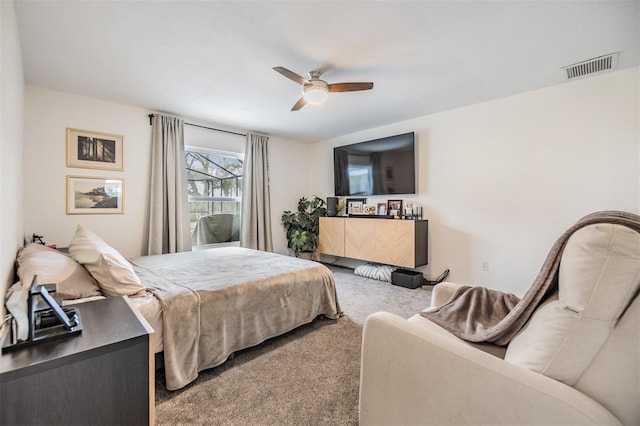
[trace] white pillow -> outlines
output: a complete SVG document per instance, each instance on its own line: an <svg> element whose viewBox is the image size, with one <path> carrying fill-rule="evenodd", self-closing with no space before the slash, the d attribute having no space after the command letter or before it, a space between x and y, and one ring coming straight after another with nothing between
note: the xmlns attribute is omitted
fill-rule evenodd
<svg viewBox="0 0 640 426"><path fill-rule="evenodd" d="M13 332L16 339L20 341L24 341L28 339L29 329L29 322L27 304L28 295L29 291L29 287L23 286L21 282L17 282L8 289L5 306L8 311L13 317L13 322L12 327L16 327Z"/></svg>
<svg viewBox="0 0 640 426"><path fill-rule="evenodd" d="M84 265L97 281L104 294L110 296L133 295L145 289L130 263L115 249L109 245L98 236L79 224L69 246L70 255L78 262Z"/></svg>
<svg viewBox="0 0 640 426"><path fill-rule="evenodd" d="M59 297L65 300L83 298L102 295L96 281L83 266L67 255L63 253L40 244L31 243L22 248L17 254L17 272L20 279L25 286L30 286L34 275L38 276L38 284L56 283L56 292L54 296Z"/></svg>
<svg viewBox="0 0 640 426"><path fill-rule="evenodd" d="M536 310L525 328L510 341L507 350L505 360L553 378L573 386L594 358L608 337L610 330L636 293L640 284L640 234L627 227L615 224L604 223L586 226L575 232L568 241L562 255L558 279L559 287L558 296Z"/></svg>

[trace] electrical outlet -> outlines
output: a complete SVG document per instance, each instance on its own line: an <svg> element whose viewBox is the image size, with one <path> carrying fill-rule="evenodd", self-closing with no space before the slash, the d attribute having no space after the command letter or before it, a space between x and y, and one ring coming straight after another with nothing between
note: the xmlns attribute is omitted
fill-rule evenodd
<svg viewBox="0 0 640 426"><path fill-rule="evenodd" d="M489 271L489 262L487 261L482 261L481 263L481 267L482 271Z"/></svg>

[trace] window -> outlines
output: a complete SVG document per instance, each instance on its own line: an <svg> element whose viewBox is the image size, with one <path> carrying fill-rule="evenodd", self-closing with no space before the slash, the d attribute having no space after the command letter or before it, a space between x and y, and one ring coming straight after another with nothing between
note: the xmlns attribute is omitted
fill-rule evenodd
<svg viewBox="0 0 640 426"><path fill-rule="evenodd" d="M194 245L233 241L239 241L239 231L241 208L243 161L240 155L224 152L198 148L186 147L185 154L187 173L190 228L194 236ZM233 215L233 224L231 229L220 233L216 231L214 236L204 236L202 229L199 238L197 236L198 232L194 232L201 217L206 216L220 215L221 214ZM223 238L219 242L218 238Z"/></svg>
<svg viewBox="0 0 640 426"><path fill-rule="evenodd" d="M372 184L373 180L372 173L372 167L368 165L349 165L347 170L349 179L349 194L371 194L373 185Z"/></svg>

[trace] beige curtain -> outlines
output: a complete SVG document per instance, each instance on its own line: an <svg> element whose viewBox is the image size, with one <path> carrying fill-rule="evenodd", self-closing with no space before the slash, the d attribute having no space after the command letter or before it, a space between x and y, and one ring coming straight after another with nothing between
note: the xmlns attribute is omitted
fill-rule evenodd
<svg viewBox="0 0 640 426"><path fill-rule="evenodd" d="M249 133L246 139L246 143L243 178L241 228L240 242L241 246L266 251L273 251L271 228L269 179L268 166L268 137Z"/></svg>
<svg viewBox="0 0 640 426"><path fill-rule="evenodd" d="M152 255L185 251L191 250L191 239L189 229L188 200L187 195L186 168L184 149L184 124L183 120L163 115L155 114L153 119L152 136L151 180L148 255Z"/></svg>

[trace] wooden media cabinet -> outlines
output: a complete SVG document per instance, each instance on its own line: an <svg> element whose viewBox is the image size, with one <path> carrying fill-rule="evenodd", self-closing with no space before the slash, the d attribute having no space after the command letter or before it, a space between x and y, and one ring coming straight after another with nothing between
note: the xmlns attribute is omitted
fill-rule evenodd
<svg viewBox="0 0 640 426"><path fill-rule="evenodd" d="M319 224L319 253L323 254L349 258L396 266L411 268L427 264L427 254L428 220L420 220L386 219L372 218L340 217L321 217Z"/></svg>

